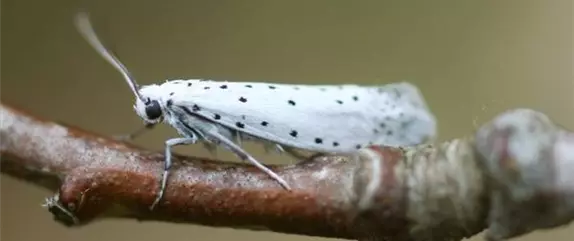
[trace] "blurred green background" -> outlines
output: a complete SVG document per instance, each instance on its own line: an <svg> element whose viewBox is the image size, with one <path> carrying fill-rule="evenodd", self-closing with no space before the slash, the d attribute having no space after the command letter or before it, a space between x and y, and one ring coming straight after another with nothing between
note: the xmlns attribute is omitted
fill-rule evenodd
<svg viewBox="0 0 574 241"><path fill-rule="evenodd" d="M291 83L329 83L384 84L407 79L419 86L439 120L440 141L472 134L476 127L502 111L518 107L528 107L544 112L559 124L574 130L573 29L573 8L571 0L438 1L192 1L142 1L4 0L1 4L2 102L19 106L38 115L107 135L128 134L143 123L132 110L134 98L119 74L98 55L77 33L71 20L79 6L89 11L96 30L105 43L114 50L143 85L171 78L205 78L239 81L265 81ZM312 237L150 222L138 223L133 220L107 220L76 229L67 229L52 221L52 216L40 206L49 192L1 175L1 240L171 240L322 240ZM161 151L164 139L177 134L166 126L147 133L135 142L142 146ZM532 234L518 240L573 240L574 227ZM180 153L207 155L201 146L177 148ZM262 147L251 145L247 149L259 157L263 156ZM231 161L237 160L224 150L219 150L218 157ZM285 159L272 158L277 162L289 162Z"/></svg>

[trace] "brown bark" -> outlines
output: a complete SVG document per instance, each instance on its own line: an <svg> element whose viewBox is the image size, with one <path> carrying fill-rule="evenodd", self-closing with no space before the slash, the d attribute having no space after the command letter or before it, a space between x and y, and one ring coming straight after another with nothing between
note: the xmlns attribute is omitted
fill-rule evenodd
<svg viewBox="0 0 574 241"><path fill-rule="evenodd" d="M475 137L455 140L440 144L406 148L370 147L348 156L322 156L290 166L272 166L273 170L289 182L293 190L288 192L257 169L247 164L223 162L176 155L164 199L152 212L148 209L155 197L163 164L163 154L146 150L73 127L44 120L2 103L1 150L1 172L58 191L55 195L47 199L46 205L58 221L68 225L83 225L102 218L129 218L264 230L305 235L367 240L459 240L489 228L487 237L494 240L513 237L541 228L554 227L570 222L574 216L574 181L568 179L574 168L574 134L557 127L543 114L528 110L515 110L504 113L479 129Z"/></svg>

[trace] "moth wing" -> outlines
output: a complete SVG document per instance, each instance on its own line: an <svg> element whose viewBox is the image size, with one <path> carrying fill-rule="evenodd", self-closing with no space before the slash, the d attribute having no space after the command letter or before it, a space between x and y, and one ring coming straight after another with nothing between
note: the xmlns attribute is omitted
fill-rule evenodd
<svg viewBox="0 0 574 241"><path fill-rule="evenodd" d="M413 85L406 82L366 87L354 85L297 85L245 82L218 82L205 81L193 83L193 87L183 91L181 86L172 98L174 105L190 108L194 114L232 129L287 146L325 152L345 152L369 145L378 145L399 146L419 144L436 135L436 121L419 90ZM199 107L193 112L193 106Z"/></svg>

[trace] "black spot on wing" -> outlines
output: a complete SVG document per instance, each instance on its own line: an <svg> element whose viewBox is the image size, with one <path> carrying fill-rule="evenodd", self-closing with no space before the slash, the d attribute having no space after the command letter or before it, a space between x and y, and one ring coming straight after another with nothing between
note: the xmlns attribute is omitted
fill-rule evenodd
<svg viewBox="0 0 574 241"><path fill-rule="evenodd" d="M298 133L297 131L293 130L289 133L292 137L297 137Z"/></svg>

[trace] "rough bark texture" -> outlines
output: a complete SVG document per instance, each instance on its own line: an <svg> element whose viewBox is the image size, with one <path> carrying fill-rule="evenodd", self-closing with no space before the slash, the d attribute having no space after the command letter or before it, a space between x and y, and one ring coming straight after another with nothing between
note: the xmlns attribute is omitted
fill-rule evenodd
<svg viewBox="0 0 574 241"><path fill-rule="evenodd" d="M163 164L163 154L149 151L75 128L44 120L2 103L1 136L2 172L57 191L54 196L47 198L46 205L57 221L73 226L80 226L102 218L133 218L141 220L158 220L271 231L307 235L365 240L460 240L488 228L487 239L497 240L518 236L540 228L556 227L570 222L574 217L574 135L556 126L543 114L530 110L519 109L503 113L479 129L475 137L453 140L442 144L405 148L369 147L348 156L321 156L293 165L271 167L291 185L293 191L287 191L257 169L247 164L235 164L176 155L164 199L152 212L148 209L155 197Z"/></svg>

